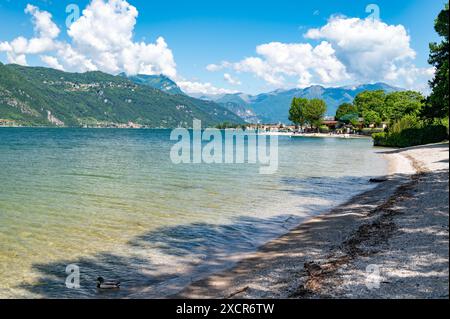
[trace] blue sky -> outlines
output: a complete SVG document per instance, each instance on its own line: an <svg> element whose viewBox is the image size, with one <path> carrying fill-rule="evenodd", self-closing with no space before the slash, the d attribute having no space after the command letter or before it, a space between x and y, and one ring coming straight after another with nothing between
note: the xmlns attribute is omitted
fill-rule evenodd
<svg viewBox="0 0 450 319"><path fill-rule="evenodd" d="M430 75L428 62L428 42L438 40L433 29L433 21L446 2L438 0L354 1L325 0L321 1L193 1L154 1L128 0L127 4L134 6L139 11L133 31L133 43L153 44L159 36L164 39L166 46L161 46L161 55L170 52L173 56L161 62L157 57L143 57L141 65L147 65L137 71L153 70L147 73L157 73L163 70L182 84L184 89L202 93L235 92L258 93L275 89L316 84L331 86L381 81L422 90ZM19 36L29 39L36 37L36 31L31 18L32 14L23 12L28 4L35 6L39 12L48 11L52 16L52 20L61 31L54 40L66 42L86 58L92 60L98 69L112 73L116 70L107 70L95 63L99 51L93 52L85 40L74 41L77 35L68 36L65 22L67 15L65 9L68 4L75 3L83 10L91 1L40 0L16 1L0 0L0 43L9 44ZM368 44L366 53L351 55L360 48L338 47L345 38L335 38L331 27L328 33L324 30L318 35L305 37L308 30L321 28L327 25L331 17L338 17L343 26L347 18L367 19L366 6L372 2L380 8L380 19L386 29L393 32L392 37L387 40L393 47L396 40L403 41L403 53L411 49L415 54L404 54L396 48L386 52L382 51L379 44ZM26 53L26 64L31 65L49 65L41 60L43 55L53 57L66 71L85 71L65 64L61 54L51 50L34 54ZM326 66L323 71L318 70L323 55L317 56L313 49L325 41L330 44L326 51ZM383 70L377 70L376 65L368 67L366 73L355 71L354 60L374 56L362 65L361 70L371 63L383 65ZM127 62L122 57L117 60L118 70L122 71ZM4 51L0 53L0 61L6 63L11 62ZM116 24L104 24L114 34ZM258 65L250 64L246 58L254 58ZM406 35L394 27L399 25L405 29ZM390 60L402 61L393 63L382 59L383 54ZM286 56L285 60L279 61L277 54ZM212 64L216 66L208 71L207 66ZM16 58L20 52L14 50L13 54ZM311 45L311 50L302 46L306 44ZM257 53L257 46L265 45ZM139 51L136 56L146 55ZM304 72L311 75L304 78ZM381 34L386 33L377 29Z"/></svg>

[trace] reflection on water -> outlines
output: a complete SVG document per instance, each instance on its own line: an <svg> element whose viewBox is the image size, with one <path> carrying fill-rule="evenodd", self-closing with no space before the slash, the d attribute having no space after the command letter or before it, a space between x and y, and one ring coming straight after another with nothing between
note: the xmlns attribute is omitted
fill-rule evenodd
<svg viewBox="0 0 450 319"><path fill-rule="evenodd" d="M370 140L323 139L279 137L279 171L273 175L259 175L259 165L243 164L195 164L175 165L170 162L170 149L174 142L169 140L169 130L24 129L0 129L0 297L119 297L137 293L146 286L148 295L160 296L207 272L220 268L272 238L278 236L309 216L319 213L369 188L368 178L385 174L387 165L374 152ZM65 289L65 267L73 262L81 268L81 290ZM124 287L118 292L99 293L95 288L95 279L99 276L122 280Z"/></svg>

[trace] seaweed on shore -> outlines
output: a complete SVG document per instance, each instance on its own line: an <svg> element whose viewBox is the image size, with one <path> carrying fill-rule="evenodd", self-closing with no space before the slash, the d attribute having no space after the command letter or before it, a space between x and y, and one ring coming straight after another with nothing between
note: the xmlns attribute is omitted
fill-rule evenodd
<svg viewBox="0 0 450 319"><path fill-rule="evenodd" d="M369 222L362 224L350 237L341 243L339 250L330 254L324 262L320 262L312 261L304 263L303 282L289 297L294 298L315 298L319 297L324 298L331 297L324 294L323 291L327 281L332 278L338 280L336 275L339 269L348 264L353 260L360 256L366 257L378 253L376 246L387 242L397 228L393 220L394 216L400 213L393 208L400 202L413 196L413 192L419 181L428 171L413 158L409 156L408 157L417 173L410 177L410 181L398 187L393 194L382 204L371 210L367 215L369 217L376 217Z"/></svg>

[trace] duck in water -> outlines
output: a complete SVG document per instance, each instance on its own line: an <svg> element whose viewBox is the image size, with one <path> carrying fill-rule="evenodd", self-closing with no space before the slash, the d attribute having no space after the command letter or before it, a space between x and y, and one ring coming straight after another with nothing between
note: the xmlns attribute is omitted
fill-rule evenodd
<svg viewBox="0 0 450 319"><path fill-rule="evenodd" d="M98 277L97 280L97 288L100 289L119 289L120 287L120 282L118 281L105 281L104 278L100 277Z"/></svg>

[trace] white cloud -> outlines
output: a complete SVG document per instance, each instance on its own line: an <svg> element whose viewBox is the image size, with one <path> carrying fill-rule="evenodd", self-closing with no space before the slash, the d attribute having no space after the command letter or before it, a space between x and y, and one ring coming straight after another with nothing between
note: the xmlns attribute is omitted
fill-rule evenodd
<svg viewBox="0 0 450 319"><path fill-rule="evenodd" d="M155 43L133 42L133 32L138 14L137 9L124 0L93 0L83 12L82 16L69 27L68 34L72 40L72 49L89 59L98 69L112 73L123 71L129 74L141 73L146 74L158 74L162 73L170 77L176 77L176 66L172 52L163 38L159 37Z"/></svg>
<svg viewBox="0 0 450 319"><path fill-rule="evenodd" d="M413 64L416 54L410 45L410 37L403 25L389 25L379 20L369 18L365 19L332 16L323 27L308 30L304 36L309 40L322 40L319 44L314 46L310 43L288 43L274 42L258 45L256 49L257 56L247 57L237 62L224 61L219 64L211 64L207 66L207 70L214 72L226 69L232 69L238 72L246 72L251 73L260 78L273 87L282 87L293 80L297 82L297 86L304 87L312 84L337 85L382 81L405 88L426 90L427 82L433 75L433 69L427 68L418 68Z"/></svg>
<svg viewBox="0 0 450 319"><path fill-rule="evenodd" d="M81 17L72 24L68 30L68 34L71 39L70 43L56 40L60 32L49 12L41 11L37 7L30 4L26 6L25 12L32 15L35 37L30 39L19 37L10 42L0 42L0 50L7 53L8 62L26 65L26 54L40 54L46 64L71 71L84 71L99 70L110 73L125 72L129 74L141 73L146 74L164 74L173 78L177 77L176 66L172 52L163 38L159 37L155 43L133 42L133 33L138 13L137 9L124 0L92 0L83 11Z"/></svg>
<svg viewBox="0 0 450 319"><path fill-rule="evenodd" d="M177 82L177 83L183 91L189 94L199 94L197 93L212 95L224 94L233 93L237 93L237 91L233 90L223 89L225 88L219 88L208 82L204 83L196 81L181 80Z"/></svg>
<svg viewBox="0 0 450 319"><path fill-rule="evenodd" d="M233 77L228 73L224 73L224 77L225 81L227 81L229 84L234 85L241 85L241 83L239 79Z"/></svg>
<svg viewBox="0 0 450 319"><path fill-rule="evenodd" d="M59 34L60 30L52 20L51 14L45 11L41 11L35 6L28 4L25 9L25 13L32 15L32 20L34 27L35 35L33 38L29 39L20 36L9 42L4 42L0 43L0 52L5 51L7 54L8 63L15 63L23 65L27 65L26 56L28 54L38 54L49 51L54 50L57 44L54 40Z"/></svg>
<svg viewBox="0 0 450 319"><path fill-rule="evenodd" d="M386 75L391 72L393 67L401 67L401 65L414 59L416 55L415 51L410 47L410 38L405 28L401 25L389 25L379 20L369 18L365 19L338 17L332 17L325 26L318 29L310 29L305 35L306 38L313 39L320 39L328 41L336 51L336 55L345 65L348 72L361 81L380 80L386 79Z"/></svg>
<svg viewBox="0 0 450 319"><path fill-rule="evenodd" d="M250 72L274 86L283 86L287 77L295 77L299 87L307 86L314 82L330 84L345 80L348 78L344 65L336 58L334 50L330 44L326 42L321 43L315 47L308 43L288 43L272 42L257 46L256 51L260 57L249 57L235 63L226 62L219 65L210 65L208 69L213 71L222 68L230 67L238 72Z"/></svg>
<svg viewBox="0 0 450 319"><path fill-rule="evenodd" d="M52 20L52 15L48 12L44 11L40 11L38 7L28 4L25 9L25 13L31 14L33 18L33 22L35 31L39 38L43 38L54 39L59 35L60 31L56 24Z"/></svg>
<svg viewBox="0 0 450 319"><path fill-rule="evenodd" d="M206 69L211 72L214 72L222 70L222 69L231 67L232 65L231 63L226 61L223 61L219 64L210 64L206 66Z"/></svg>
<svg viewBox="0 0 450 319"><path fill-rule="evenodd" d="M64 67L61 65L56 57L45 55L40 56L40 57L43 62L50 67L59 70L64 71Z"/></svg>

